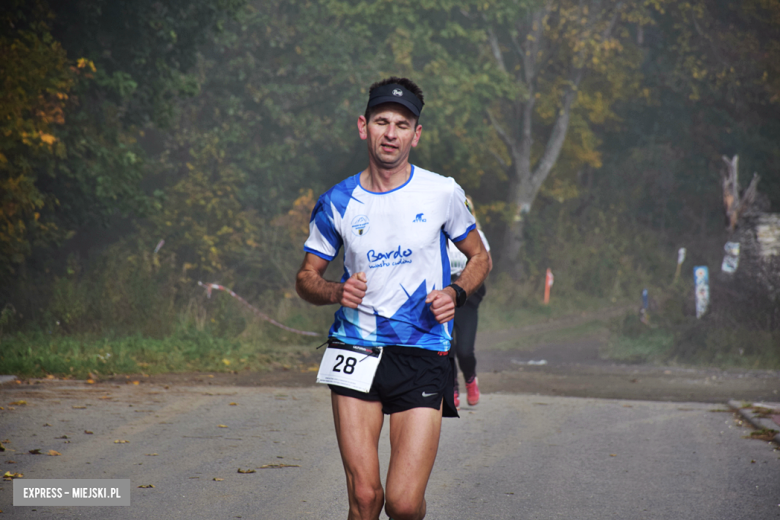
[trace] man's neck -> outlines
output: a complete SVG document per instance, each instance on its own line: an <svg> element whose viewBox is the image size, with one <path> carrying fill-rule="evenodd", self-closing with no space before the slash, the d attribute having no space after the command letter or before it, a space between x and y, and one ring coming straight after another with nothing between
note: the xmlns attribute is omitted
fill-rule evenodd
<svg viewBox="0 0 780 520"><path fill-rule="evenodd" d="M370 191L380 193L392 191L407 182L410 177L412 167L410 163L406 162L405 164L393 169L386 169L371 165L361 173L360 180L362 187Z"/></svg>

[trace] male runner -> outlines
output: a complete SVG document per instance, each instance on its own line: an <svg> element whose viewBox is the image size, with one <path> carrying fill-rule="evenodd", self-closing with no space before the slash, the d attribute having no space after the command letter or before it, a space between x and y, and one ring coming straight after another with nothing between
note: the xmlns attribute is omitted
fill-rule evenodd
<svg viewBox="0 0 780 520"><path fill-rule="evenodd" d="M424 97L419 87L406 78L391 77L371 86L366 113L357 119L359 136L368 143L369 167L335 186L320 197L312 213L304 261L297 276L296 289L301 298L316 305L341 304L329 333L330 340L317 380L330 383L336 433L345 470L349 500L349 520L378 520L382 507L393 520L421 520L426 514L425 490L437 453L442 416L458 416L453 401L453 378L448 357L454 309L481 285L488 272L488 258L463 191L454 181L408 163L410 149L418 144L422 130L419 119ZM379 472L378 443L385 413L390 415L391 454L384 492ZM446 250L449 237L469 260L456 285L450 283L450 269ZM345 272L340 282L325 281L322 274L343 245Z"/></svg>

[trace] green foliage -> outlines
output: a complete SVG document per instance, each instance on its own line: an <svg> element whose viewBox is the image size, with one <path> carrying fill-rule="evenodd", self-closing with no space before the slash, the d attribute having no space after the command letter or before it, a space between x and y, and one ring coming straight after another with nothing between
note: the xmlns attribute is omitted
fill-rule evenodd
<svg viewBox="0 0 780 520"><path fill-rule="evenodd" d="M568 96L573 95L563 140L546 178L535 178L532 213L523 216L525 243L518 261L527 276L520 283L494 271L482 318L487 328L500 328L595 307L637 300L643 287L663 303L648 330L626 321L616 333L626 359L689 360L732 356L739 337L724 342L689 319L684 303L691 295L669 292L677 247L687 246L692 263L718 265L723 241L718 174L722 154L739 153L744 172L762 174L760 189L777 203L780 183L777 8L763 1L632 2L389 0L375 1L303 0L242 3L238 0L14 2L0 17L3 82L0 92L0 325L4 336L41 331L63 337L118 338L139 335L138 345L194 333L186 342L224 349L262 330L259 344L296 342L276 330L261 328L239 303L222 293L207 300L196 282L216 282L233 288L255 306L286 323L306 330L326 330L333 309L305 307L293 294L294 276L308 230L308 216L319 193L365 166L365 152L355 133L355 119L363 112L368 85L391 74L413 77L426 93L422 143L413 153L412 162L455 178L473 196L497 261L505 247L506 225L517 217L516 171L521 162L532 171L546 154ZM778 325L766 320L755 325L746 314L735 314L739 326L757 331L752 341L768 353ZM141 362L175 366L207 354L162 356L154 346ZM556 273L551 306L540 305L546 268Z"/></svg>
<svg viewBox="0 0 780 520"><path fill-rule="evenodd" d="M54 14L52 34L71 55L90 58L97 66L97 80L82 94L85 102L98 103L97 112L114 111L122 127L143 126L150 122L163 127L174 117L177 98L191 94L193 90L192 80L185 75L195 63L198 47L207 41L209 34L219 29L245 2L241 0L169 0L162 2L147 0L77 0L52 3Z"/></svg>
<svg viewBox="0 0 780 520"><path fill-rule="evenodd" d="M44 377L50 374L61 377L89 378L91 374L100 378L116 374L150 374L189 371L212 371L219 372L241 370L263 371L275 366L301 366L308 369L307 355L314 349L310 344L304 347L289 346L281 351L275 344L253 340L220 337L206 331L179 328L164 338L149 338L138 334L118 336L83 336L41 332L19 333L3 339L3 348L0 354L0 372L25 377Z"/></svg>
<svg viewBox="0 0 780 520"><path fill-rule="evenodd" d="M40 169L46 170L63 152L63 145L53 133L55 125L64 124L63 116L69 94L78 75L78 69L70 67L64 50L58 42L54 41L47 23L50 13L44 3L37 1L29 3L13 0L0 16L0 53L3 57L0 67L1 82L0 99L0 277L8 276L30 253L33 245L38 242L45 242L61 235L56 225L40 218L43 207L57 202L55 197L41 190L36 181Z"/></svg>

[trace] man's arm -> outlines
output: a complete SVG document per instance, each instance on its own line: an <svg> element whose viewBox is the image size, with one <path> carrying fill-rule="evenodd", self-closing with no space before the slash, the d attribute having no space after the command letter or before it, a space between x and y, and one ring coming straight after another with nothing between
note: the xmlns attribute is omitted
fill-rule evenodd
<svg viewBox="0 0 780 520"><path fill-rule="evenodd" d="M365 272L354 273L345 283L327 281L322 277L330 262L318 256L307 252L296 278L296 291L301 298L310 303L317 305L340 304L345 307L356 308L361 303L367 288Z"/></svg>
<svg viewBox="0 0 780 520"><path fill-rule="evenodd" d="M473 230L461 241L454 244L468 259L466 266L458 279L457 283L469 296L481 286L492 266L491 258L483 243L481 238L476 230ZM431 303L431 309L439 323L445 323L454 317L456 297L454 289L446 286L444 289L432 291L426 298L426 303Z"/></svg>

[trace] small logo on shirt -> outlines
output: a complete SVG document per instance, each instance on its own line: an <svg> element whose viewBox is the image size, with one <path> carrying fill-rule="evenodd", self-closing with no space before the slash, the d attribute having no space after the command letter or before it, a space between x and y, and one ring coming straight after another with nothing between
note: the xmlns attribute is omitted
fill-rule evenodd
<svg viewBox="0 0 780 520"><path fill-rule="evenodd" d="M351 226L352 231L355 236L363 236L367 234L370 228L370 223L368 217L364 215L359 215L352 219Z"/></svg>
<svg viewBox="0 0 780 520"><path fill-rule="evenodd" d="M422 213L419 214L418 213L413 221L413 223L423 223L428 221L424 218L423 217L424 214Z"/></svg>
<svg viewBox="0 0 780 520"><path fill-rule="evenodd" d="M398 89L394 89L392 92L393 95L397 97L402 97L403 95L403 94L402 90Z"/></svg>
<svg viewBox="0 0 780 520"><path fill-rule="evenodd" d="M422 396L424 397L428 397L437 395L437 393L430 393L422 392Z"/></svg>

